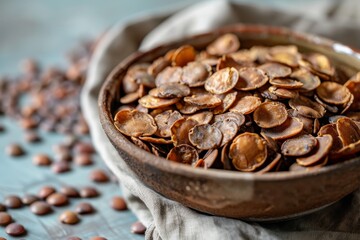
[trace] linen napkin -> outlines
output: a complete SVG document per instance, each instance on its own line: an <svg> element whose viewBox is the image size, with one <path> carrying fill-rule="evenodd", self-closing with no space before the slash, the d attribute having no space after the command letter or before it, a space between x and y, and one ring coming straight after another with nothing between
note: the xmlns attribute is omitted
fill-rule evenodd
<svg viewBox="0 0 360 240"><path fill-rule="evenodd" d="M114 26L107 32L98 45L92 58L86 83L81 96L82 106L86 119L90 126L92 139L96 148L108 166L120 180L123 192L127 200L129 207L147 227L145 239L299 239L360 239L360 189L331 206L308 215L292 220L274 223L261 223L249 222L221 217L211 216L197 212L171 200L165 198L142 184L119 156L108 140L100 125L97 104L98 93L102 84L111 70L123 59L137 50L146 50L165 42L179 39L185 36L203 32L226 25L240 23L263 24L288 27L294 30L317 34L360 48L360 5L358 1L328 1L324 0L312 1L274 1L275 8L268 8L269 4L259 0L249 4L237 1L206 1L190 6L183 6L146 14L128 19ZM109 159L116 159L117 167Z"/></svg>

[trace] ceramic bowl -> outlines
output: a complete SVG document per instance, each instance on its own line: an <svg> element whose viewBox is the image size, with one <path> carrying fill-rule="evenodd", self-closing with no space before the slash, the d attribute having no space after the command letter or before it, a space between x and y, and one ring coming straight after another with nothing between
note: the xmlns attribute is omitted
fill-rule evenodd
<svg viewBox="0 0 360 240"><path fill-rule="evenodd" d="M336 66L340 66L347 74L351 75L360 70L360 55L358 51L334 41L311 35L293 32L288 29L254 25L236 25L223 28L207 33L190 37L180 41L170 43L145 52L136 52L120 63L107 78L102 87L99 98L100 117L103 129L118 153L144 184L164 196L196 210L214 215L235 218L258 220L269 220L289 218L313 211L337 201L360 187L360 157L316 170L304 172L278 172L259 175L248 173L211 169L196 169L189 166L168 161L143 150L136 146L120 133L113 125L113 112L119 105L121 81L130 65L140 62L151 61L164 54L170 49L186 44L190 44L199 49L203 48L219 36L229 32L236 34L239 38L243 48L250 47L254 45L265 45L294 44L303 52L309 51L322 53L329 57Z"/></svg>

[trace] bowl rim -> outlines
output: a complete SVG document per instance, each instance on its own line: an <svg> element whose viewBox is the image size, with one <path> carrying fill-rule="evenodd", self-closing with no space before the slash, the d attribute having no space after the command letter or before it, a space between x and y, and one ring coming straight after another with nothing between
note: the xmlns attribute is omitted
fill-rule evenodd
<svg viewBox="0 0 360 240"><path fill-rule="evenodd" d="M328 174L340 171L344 172L348 169L360 165L360 155L354 158L341 163L336 164L309 171L297 171L291 172L287 171L281 172L272 172L263 174L249 173L237 171L228 171L221 169L201 169L166 160L142 149L131 142L117 130L113 124L112 115L110 111L108 111L111 98L109 92L115 82L118 74L126 70L129 64L150 52L166 49L177 43L198 37L203 37L215 34L221 34L229 32L275 35L286 36L299 41L318 45L333 52L346 54L350 57L360 60L360 51L354 48L329 39L310 34L293 31L287 28L253 24L236 24L223 27L199 34L191 35L176 41L169 42L143 52L137 51L130 55L119 63L110 73L102 84L98 98L98 105L101 125L108 138L113 144L117 148L144 164L172 174L209 179L216 179L238 181L243 181L250 180L258 182L263 181L285 181Z"/></svg>

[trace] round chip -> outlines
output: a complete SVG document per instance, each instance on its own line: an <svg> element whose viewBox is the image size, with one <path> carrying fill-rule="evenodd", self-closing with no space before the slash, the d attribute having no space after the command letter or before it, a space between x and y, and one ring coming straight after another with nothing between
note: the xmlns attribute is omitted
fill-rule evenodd
<svg viewBox="0 0 360 240"><path fill-rule="evenodd" d="M204 86L207 91L214 94L222 94L227 92L234 88L239 78L239 76L238 71L234 68L225 68L216 72L211 76L207 79Z"/></svg>
<svg viewBox="0 0 360 240"><path fill-rule="evenodd" d="M156 132L157 128L154 120L152 116L146 113L140 112L136 110L129 110L125 109L117 112L114 118L114 124L117 129L122 133L128 136L138 137L139 136L150 136Z"/></svg>
<svg viewBox="0 0 360 240"><path fill-rule="evenodd" d="M220 59L219 57L216 67L216 71L220 71L221 69L230 68L240 69L243 66L236 61L230 56L226 55L223 55Z"/></svg>
<svg viewBox="0 0 360 240"><path fill-rule="evenodd" d="M189 45L185 45L178 48L172 55L171 61L172 59L172 65L175 66L183 67L184 66L188 63L194 61L196 56L196 52L194 48L193 47Z"/></svg>
<svg viewBox="0 0 360 240"><path fill-rule="evenodd" d="M327 103L332 104L341 105L339 104L344 104L349 100L350 96L350 92L346 87L335 82L325 81L320 84L320 85L316 90L317 96L321 99Z"/></svg>
<svg viewBox="0 0 360 240"><path fill-rule="evenodd" d="M339 136L342 142L344 147L357 142L360 140L360 130L356 123L351 119L346 117L345 117L338 119L336 123L336 128Z"/></svg>
<svg viewBox="0 0 360 240"><path fill-rule="evenodd" d="M338 132L336 128L336 124L329 124L322 126L318 132L318 136L331 135L333 139L333 143L330 152L336 152L343 148L343 144L342 141L339 136Z"/></svg>
<svg viewBox="0 0 360 240"><path fill-rule="evenodd" d="M155 76L156 76L167 67L170 66L171 62L165 58L163 57L159 57L148 67L147 71L150 75Z"/></svg>
<svg viewBox="0 0 360 240"><path fill-rule="evenodd" d="M174 83L181 83L182 75L183 71L182 68L178 67L167 67L159 73L156 77L155 82L156 87L159 87L165 84Z"/></svg>
<svg viewBox="0 0 360 240"><path fill-rule="evenodd" d="M354 100L354 96L355 95L351 94L350 95L349 101L345 104L343 105L343 109L340 113L342 114L346 112L353 106Z"/></svg>
<svg viewBox="0 0 360 240"><path fill-rule="evenodd" d="M261 138L258 134L254 133L243 133L236 137L233 141L230 147L229 156L232 160L232 162L235 168L240 171L253 171L264 163L267 157L267 148L265 140Z"/></svg>
<svg viewBox="0 0 360 240"><path fill-rule="evenodd" d="M214 122L224 121L225 120L229 120L235 122L239 129L245 122L245 116L243 114L236 112L225 112L227 113L220 114L215 116L214 118Z"/></svg>
<svg viewBox="0 0 360 240"><path fill-rule="evenodd" d="M268 89L270 93L274 94L278 97L282 99L290 99L298 97L299 93L297 92L299 91L293 90L272 86Z"/></svg>
<svg viewBox="0 0 360 240"><path fill-rule="evenodd" d="M216 149L210 149L212 150L208 150L207 154L204 157L204 168L210 168L215 164L218 154L219 151Z"/></svg>
<svg viewBox="0 0 360 240"><path fill-rule="evenodd" d="M229 143L224 145L221 151L221 161L223 165L223 168L226 170L232 170L231 162L229 156L228 158L228 153L230 144Z"/></svg>
<svg viewBox="0 0 360 240"><path fill-rule="evenodd" d="M142 107L150 109L159 108L163 108L172 105L176 103L180 100L180 98L176 98L168 99L154 97L150 95L147 95L139 99L139 103Z"/></svg>
<svg viewBox="0 0 360 240"><path fill-rule="evenodd" d="M136 92L139 86L138 81L140 79L148 77L152 77L147 73L148 64L140 63L142 64L136 64L130 67L127 71L127 72L122 81L122 88L125 94Z"/></svg>
<svg viewBox="0 0 360 240"><path fill-rule="evenodd" d="M314 119L305 117L299 114L296 110L292 109L288 109L288 114L290 117L294 117L298 119L299 120L303 123L303 130L307 133L311 134L313 130L314 126L313 127Z"/></svg>
<svg viewBox="0 0 360 240"><path fill-rule="evenodd" d="M339 109L337 106L331 105L328 104L323 101L316 95L314 95L314 97L315 101L322 105L326 110L331 112L334 113L338 113Z"/></svg>
<svg viewBox="0 0 360 240"><path fill-rule="evenodd" d="M202 86L204 85L207 78L210 74L210 69L200 62L190 62L183 68L182 79L181 77L181 82L189 86L190 87L195 87Z"/></svg>
<svg viewBox="0 0 360 240"><path fill-rule="evenodd" d="M269 79L268 77L263 70L253 67L246 67L238 70L239 76L239 78L236 85L235 86L236 89L246 91L254 90L261 87L267 83Z"/></svg>
<svg viewBox="0 0 360 240"><path fill-rule="evenodd" d="M282 145L281 147L281 151L284 156L288 156L297 157L303 156L309 153L317 146L318 142L316 138L311 135L303 135L298 137L286 140Z"/></svg>
<svg viewBox="0 0 360 240"><path fill-rule="evenodd" d="M237 62L240 63L252 63L256 61L257 60L257 56L255 53L255 51L251 51L248 49L242 49L238 51L237 52L231 53L225 56L229 56Z"/></svg>
<svg viewBox="0 0 360 240"><path fill-rule="evenodd" d="M290 99L289 102L289 106L295 110L300 114L303 116L311 118L322 118L324 115L326 111L324 107L320 104L311 100L308 98L300 95L296 98Z"/></svg>
<svg viewBox="0 0 360 240"><path fill-rule="evenodd" d="M276 170L276 168L279 164L281 161L281 156L282 158L281 154L277 153L275 155L269 164L257 172L255 173L259 174L263 174L269 172L273 170Z"/></svg>
<svg viewBox="0 0 360 240"><path fill-rule="evenodd" d="M195 164L198 160L199 159L197 151L195 148L189 145L185 144L181 144L181 145L175 147L171 149L166 158L167 159L171 161L191 165Z"/></svg>
<svg viewBox="0 0 360 240"><path fill-rule="evenodd" d="M285 51L270 51L268 55L267 54L266 59L273 62L277 62L292 67L297 67L301 58L299 54Z"/></svg>
<svg viewBox="0 0 360 240"><path fill-rule="evenodd" d="M268 101L270 102L265 102L263 103L254 111L253 116L255 123L259 126L263 128L271 128L279 126L284 123L287 119L288 115L285 105L279 102L274 102Z"/></svg>
<svg viewBox="0 0 360 240"><path fill-rule="evenodd" d="M330 61L325 55L317 53L312 53L306 57L306 59L311 65L312 69L323 74L330 76L334 76L335 72L335 69Z"/></svg>
<svg viewBox="0 0 360 240"><path fill-rule="evenodd" d="M149 92L149 95L160 98L178 98L188 96L190 93L190 88L187 86L182 84L176 83L169 83L171 84L166 84L159 86L161 87L151 89Z"/></svg>
<svg viewBox="0 0 360 240"><path fill-rule="evenodd" d="M209 124L200 124L202 125L197 125L190 129L188 136L191 143L199 149L203 150L212 149L218 147L220 144L222 139L222 135L221 131L217 128Z"/></svg>
<svg viewBox="0 0 360 240"><path fill-rule="evenodd" d="M239 97L239 93L237 97L237 98L233 104L229 109L229 111L233 112L237 112L243 114L249 114L256 110L256 108L260 106L261 102L261 99L258 97L253 96L249 96Z"/></svg>
<svg viewBox="0 0 360 240"><path fill-rule="evenodd" d="M211 94L197 94L199 95L194 95L186 97L184 97L184 101L187 103L195 105L201 108L214 108L217 106L221 105L222 101L218 96Z"/></svg>
<svg viewBox="0 0 360 240"><path fill-rule="evenodd" d="M270 81L275 78L281 78L286 77L290 75L292 71L291 68L278 63L266 63L258 67L260 69L264 71L266 75L270 78Z"/></svg>
<svg viewBox="0 0 360 240"><path fill-rule="evenodd" d="M229 119L225 119L225 120L215 122L213 125L213 126L217 128L221 131L222 135L223 136L221 141L220 146L223 146L232 140L236 135L239 129L239 126L233 120Z"/></svg>
<svg viewBox="0 0 360 240"><path fill-rule="evenodd" d="M270 79L270 84L272 84L274 86L287 89L298 89L302 88L304 84L302 82L289 78L273 78L275 79Z"/></svg>
<svg viewBox="0 0 360 240"><path fill-rule="evenodd" d="M309 166L314 165L316 164L326 156L329 152L331 148L333 140L331 135L325 135L321 137L316 137L316 138L318 142L318 146L311 152L309 156L304 157L296 159L297 163L302 166Z"/></svg>
<svg viewBox="0 0 360 240"><path fill-rule="evenodd" d="M183 114L192 114L201 109L198 105L192 104L185 102L182 100L180 100L180 101L176 103L176 108Z"/></svg>
<svg viewBox="0 0 360 240"><path fill-rule="evenodd" d="M189 139L189 130L193 128L194 126L198 125L198 122L192 119L188 119L182 118L174 122L174 123L171 127L171 139L173 142L174 146L177 146L183 144L190 144L191 146L191 143Z"/></svg>
<svg viewBox="0 0 360 240"><path fill-rule="evenodd" d="M301 132L303 128L303 124L299 119L291 117L288 117L286 121L281 125L280 126L269 129L262 129L261 131L266 135L270 137L275 140L282 140L290 138L297 135Z"/></svg>
<svg viewBox="0 0 360 240"><path fill-rule="evenodd" d="M202 111L204 112L200 112L190 116L186 116L190 119L192 119L196 121L200 124L206 124L210 123L210 122L212 119L214 114L210 111Z"/></svg>
<svg viewBox="0 0 360 240"><path fill-rule="evenodd" d="M238 37L234 34L229 33L221 36L216 39L215 41L208 45L206 49L209 54L214 55L224 55L235 52L239 49L240 45L240 43Z"/></svg>
<svg viewBox="0 0 360 240"><path fill-rule="evenodd" d="M332 152L329 156L330 160L334 161L332 162L337 162L343 160L344 160L349 157L356 156L360 151L360 141L351 144L342 148L338 151L336 152Z"/></svg>
<svg viewBox="0 0 360 240"><path fill-rule="evenodd" d="M139 139L135 137L131 137L132 142L136 145L142 149L146 151L151 152L149 147L142 141Z"/></svg>
<svg viewBox="0 0 360 240"><path fill-rule="evenodd" d="M303 68L300 68L292 73L290 76L290 77L295 79L301 82L304 85L298 90L304 92L309 92L316 89L320 84L321 82L318 76L316 76L311 73L307 70Z"/></svg>
<svg viewBox="0 0 360 240"><path fill-rule="evenodd" d="M229 109L234 102L235 102L236 98L238 92L233 90L232 90L227 93L219 95L218 95L222 101L222 104L213 109L214 114L218 114L223 113Z"/></svg>
<svg viewBox="0 0 360 240"><path fill-rule="evenodd" d="M160 138L151 137L145 136L141 137L140 135L139 139L143 141L145 141L149 143L160 144L172 144L172 141L168 139Z"/></svg>
<svg viewBox="0 0 360 240"><path fill-rule="evenodd" d="M353 102L350 107L350 110L355 111L360 111L360 73L359 73L347 81L344 85L346 87L347 87L349 91L350 91L354 98Z"/></svg>
<svg viewBox="0 0 360 240"><path fill-rule="evenodd" d="M124 104L128 104L134 102L140 98L139 94L136 90L136 92L129 93L124 96L120 98L120 103Z"/></svg>

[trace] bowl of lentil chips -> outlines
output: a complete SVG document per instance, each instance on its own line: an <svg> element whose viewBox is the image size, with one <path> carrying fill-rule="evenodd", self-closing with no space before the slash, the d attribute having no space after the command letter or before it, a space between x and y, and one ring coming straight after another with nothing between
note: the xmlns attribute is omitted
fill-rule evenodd
<svg viewBox="0 0 360 240"><path fill-rule="evenodd" d="M358 51L327 39L282 28L254 25L237 25L223 28L160 46L145 52L136 52L120 63L112 72L104 83L99 97L100 119L105 132L121 157L143 183L162 195L199 211L215 215L244 219L267 220L289 218L313 211L337 201L360 187L360 56Z"/></svg>

